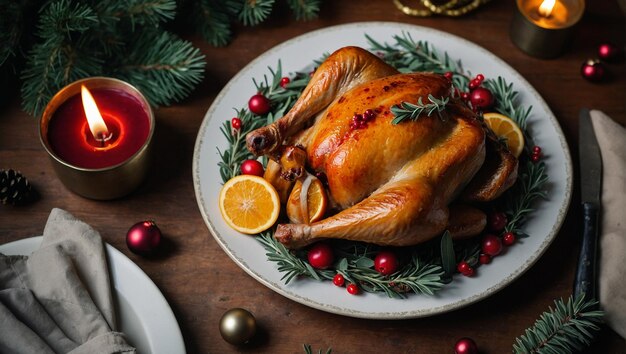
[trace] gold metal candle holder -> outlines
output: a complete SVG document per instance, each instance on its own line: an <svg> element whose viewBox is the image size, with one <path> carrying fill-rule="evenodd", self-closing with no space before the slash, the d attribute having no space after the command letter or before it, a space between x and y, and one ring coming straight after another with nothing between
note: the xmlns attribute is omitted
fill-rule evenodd
<svg viewBox="0 0 626 354"><path fill-rule="evenodd" d="M121 80L105 77L94 77L76 81L63 88L50 100L43 113L40 120L40 139L51 160L54 169L58 177L67 188L77 194L87 198L98 200L108 200L122 197L135 190L146 177L149 166L149 152L155 124L154 114L149 104L143 95L133 86ZM82 84L89 89L116 89L132 96L139 100L145 107L149 122L149 131L146 141L130 158L116 165L97 169L85 168L73 165L60 158L51 147L48 136L49 122L62 104L75 95L80 95Z"/></svg>
<svg viewBox="0 0 626 354"><path fill-rule="evenodd" d="M523 51L532 56L544 59L554 58L562 54L568 43L574 29L583 14L585 5L583 0L557 0L549 15L541 14L539 9L543 2L542 0L517 0L517 5L510 29L510 36L513 43Z"/></svg>

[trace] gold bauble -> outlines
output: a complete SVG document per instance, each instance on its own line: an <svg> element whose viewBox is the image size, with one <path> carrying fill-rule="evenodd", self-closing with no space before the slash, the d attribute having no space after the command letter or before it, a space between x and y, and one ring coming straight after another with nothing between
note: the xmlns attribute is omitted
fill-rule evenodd
<svg viewBox="0 0 626 354"><path fill-rule="evenodd" d="M235 345L243 344L249 341L254 335L257 329L255 317L247 310L240 308L234 308L225 312L220 321L220 332L223 339L228 342Z"/></svg>

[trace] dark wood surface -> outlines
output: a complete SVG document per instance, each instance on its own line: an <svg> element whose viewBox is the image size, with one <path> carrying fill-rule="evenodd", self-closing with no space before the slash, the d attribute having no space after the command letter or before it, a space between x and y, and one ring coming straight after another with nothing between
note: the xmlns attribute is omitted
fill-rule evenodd
<svg viewBox="0 0 626 354"><path fill-rule="evenodd" d="M526 273L503 290L482 301L451 313L427 318L400 321L355 319L322 312L284 298L247 275L220 248L203 222L195 199L191 170L193 149L198 129L207 110L223 86L246 64L275 45L309 31L338 24L361 21L390 21L415 24L443 30L476 43L501 58L524 76L544 98L561 124L571 150L574 167L577 171L578 110L583 107L599 108L622 124L626 123L626 77L623 63L609 66L611 80L596 85L581 78L580 67L585 59L595 57L598 44L608 41L623 45L625 32L624 14L616 3L608 0L587 2L586 12L576 32L571 48L556 60L541 60L526 56L510 42L508 30L515 6L513 1L494 1L462 18L412 18L401 14L390 1L324 1L320 18L310 22L295 22L286 9L278 8L270 20L257 27L236 27L234 41L225 48L213 48L197 37L186 34L207 56L206 78L189 98L179 104L156 110L157 128L154 144L157 156L148 179L134 194L119 200L103 202L84 199L68 191L56 177L38 138L38 121L19 109L18 85L10 89L16 95L0 111L0 167L20 170L40 192L41 199L26 207L0 206L0 244L41 234L50 210L55 207L63 208L98 229L105 240L120 250L141 267L159 287L173 309L181 328L188 353L258 352L269 353L302 353L302 343L310 343L315 349L332 347L335 353L380 352L451 353L456 340L464 336L474 338L484 354L509 352L515 339L556 299L570 295L581 235L580 200L577 182L569 212L556 239L537 263ZM125 233L132 224L143 219L155 219L167 238L167 250L160 258L148 259L132 254L125 245ZM244 307L255 313L261 332L250 345L237 348L223 341L218 330L219 319L226 309ZM605 328L589 353L617 353L626 351L624 343L614 332ZM464 53L450 53L461 59Z"/></svg>

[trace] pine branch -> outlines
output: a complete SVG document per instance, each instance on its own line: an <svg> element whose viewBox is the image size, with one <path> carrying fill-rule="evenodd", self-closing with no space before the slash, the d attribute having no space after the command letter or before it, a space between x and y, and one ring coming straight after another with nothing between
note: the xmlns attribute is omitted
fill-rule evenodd
<svg viewBox="0 0 626 354"><path fill-rule="evenodd" d="M506 211L508 223L505 228L505 232L513 232L521 237L526 235L520 228L528 215L535 210L531 205L537 198L547 198L544 186L549 177L545 172L545 165L543 162L535 163L529 161L521 168L516 185L506 193Z"/></svg>
<svg viewBox="0 0 626 354"><path fill-rule="evenodd" d="M296 20L309 20L313 19L317 17L319 13L320 0L287 0L288 5L294 13Z"/></svg>
<svg viewBox="0 0 626 354"><path fill-rule="evenodd" d="M238 19L246 26L253 26L257 25L265 20L270 14L272 10L275 0L243 0L238 11Z"/></svg>
<svg viewBox="0 0 626 354"><path fill-rule="evenodd" d="M305 354L314 354L312 347L308 344L303 344L303 347ZM325 354L332 354L332 348L328 348ZM317 353L318 354L323 354L322 349L319 349Z"/></svg>
<svg viewBox="0 0 626 354"><path fill-rule="evenodd" d="M399 105L395 105L390 108L395 117L392 121L392 124L398 124L406 120L416 120L425 113L429 117L434 113L436 113L442 121L446 121L447 117L445 109L449 101L449 97L442 97L438 99L429 94L428 99L430 103L424 104L422 101L422 97L419 97L417 104L413 104L408 102L403 102Z"/></svg>
<svg viewBox="0 0 626 354"><path fill-rule="evenodd" d="M168 32L143 32L135 37L127 46L132 49L126 57L122 57L119 68L114 71L115 75L124 79L137 86L151 103L155 105L168 105L176 101L182 100L202 79L205 65L204 58L198 48L193 47L191 43L183 40Z"/></svg>
<svg viewBox="0 0 626 354"><path fill-rule="evenodd" d="M517 338L513 348L514 353L533 353L552 354L573 353L581 350L589 344L600 328L598 324L602 322L603 312L594 310L598 302L594 300L585 301L582 295L573 300L571 296L565 304L562 299L555 300L555 308L543 313L531 328L527 329L523 335Z"/></svg>
<svg viewBox="0 0 626 354"><path fill-rule="evenodd" d="M205 40L214 46L225 46L231 39L232 35L229 14L230 14L228 6L225 2L208 0L194 2L193 16L195 25Z"/></svg>

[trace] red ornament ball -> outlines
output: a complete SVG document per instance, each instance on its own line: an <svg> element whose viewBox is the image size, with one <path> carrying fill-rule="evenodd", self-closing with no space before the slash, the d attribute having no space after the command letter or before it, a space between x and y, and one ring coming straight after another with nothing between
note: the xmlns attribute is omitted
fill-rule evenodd
<svg viewBox="0 0 626 354"><path fill-rule="evenodd" d="M134 253L142 255L147 255L154 252L160 244L162 236L161 232L157 225L152 221L149 220L136 223L128 230L126 238L127 247Z"/></svg>
<svg viewBox="0 0 626 354"><path fill-rule="evenodd" d="M241 119L235 117L231 119L231 125L234 130L239 130L241 128L242 124Z"/></svg>
<svg viewBox="0 0 626 354"><path fill-rule="evenodd" d="M582 66L581 69L581 75L586 79L592 82L599 82L605 79L606 73L606 68L604 64L597 60L588 59Z"/></svg>
<svg viewBox="0 0 626 354"><path fill-rule="evenodd" d="M478 354L478 347L474 341L471 338L465 337L458 340L455 345L455 354Z"/></svg>
<svg viewBox="0 0 626 354"><path fill-rule="evenodd" d="M319 269L325 269L329 267L333 264L334 258L334 254L332 248L326 243L322 242L318 242L310 248L307 255L308 261L312 267Z"/></svg>
<svg viewBox="0 0 626 354"><path fill-rule="evenodd" d="M357 295L359 293L359 289L357 285L353 283L352 283L348 285L346 289L347 289L348 293L350 293L352 295Z"/></svg>
<svg viewBox="0 0 626 354"><path fill-rule="evenodd" d="M345 281L345 279L343 275L339 273L333 277L333 284L339 287L341 287L344 285Z"/></svg>
<svg viewBox="0 0 626 354"><path fill-rule="evenodd" d="M271 107L270 102L268 98L261 94L257 94L252 96L248 102L248 106L250 111L255 114L259 115L263 115L269 112Z"/></svg>
<svg viewBox="0 0 626 354"><path fill-rule="evenodd" d="M494 232L498 232L502 231L505 227L507 223L507 215L502 212L494 212L489 215L488 220L488 226L490 230Z"/></svg>
<svg viewBox="0 0 626 354"><path fill-rule="evenodd" d="M286 88L287 84L291 83L290 82L290 81L289 77L282 77L280 81L280 85L282 88Z"/></svg>
<svg viewBox="0 0 626 354"><path fill-rule="evenodd" d="M502 241L495 235L488 234L483 237L482 244L482 252L489 255L493 257L501 253L502 249Z"/></svg>
<svg viewBox="0 0 626 354"><path fill-rule="evenodd" d="M494 102L494 97L492 93L487 89L483 87L479 87L471 91L469 99L473 107L479 109L486 109L492 106Z"/></svg>
<svg viewBox="0 0 626 354"><path fill-rule="evenodd" d="M619 57L621 55L620 51L618 47L610 43L604 43L598 46L598 54L599 58L608 62L616 61Z"/></svg>
<svg viewBox="0 0 626 354"><path fill-rule="evenodd" d="M502 239L502 243L507 246L510 246L514 244L516 240L516 235L512 232L507 232L503 235Z"/></svg>
<svg viewBox="0 0 626 354"><path fill-rule="evenodd" d="M264 170L263 166L259 161L251 159L249 159L244 161L241 165L241 173L247 175L254 175L262 177L264 174Z"/></svg>
<svg viewBox="0 0 626 354"><path fill-rule="evenodd" d="M384 275L389 275L394 273L398 270L399 266L399 262L397 256L393 252L389 251L382 251L377 254L374 260L374 268L380 273Z"/></svg>

